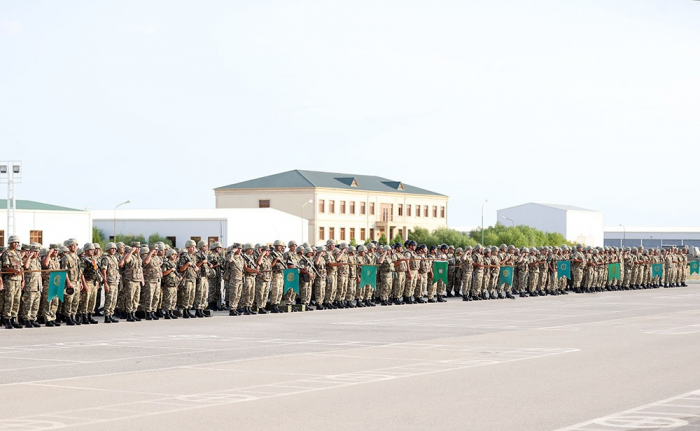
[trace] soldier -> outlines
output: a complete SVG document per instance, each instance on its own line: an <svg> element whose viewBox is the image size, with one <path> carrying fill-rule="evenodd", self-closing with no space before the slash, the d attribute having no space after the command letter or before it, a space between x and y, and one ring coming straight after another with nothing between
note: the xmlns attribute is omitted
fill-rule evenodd
<svg viewBox="0 0 700 431"><path fill-rule="evenodd" d="M501 263L499 255L499 248L495 246L491 247L490 267L489 290L489 294L491 299L502 299L506 297L502 295L502 290L500 289L499 282ZM506 246L504 244L504 251Z"/></svg>
<svg viewBox="0 0 700 431"><path fill-rule="evenodd" d="M76 320L76 316L80 297L81 282L80 275L80 264L79 259L76 253L78 246L77 240L73 239L69 239L65 243L67 250L61 259L61 269L66 270L66 277L64 295L63 312L68 326L79 325L82 323Z"/></svg>
<svg viewBox="0 0 700 431"><path fill-rule="evenodd" d="M25 328L39 327L40 325L36 322L41 292L41 265L38 259L38 254L41 249L40 243L31 243L30 250L24 263L23 267L25 271L24 278L24 283L21 300L22 306L22 318L24 322Z"/></svg>
<svg viewBox="0 0 700 431"><path fill-rule="evenodd" d="M243 290L241 296L241 303L244 308L243 315L257 315L257 312L252 309L255 297L255 285L256 275L259 273L258 266L254 257L254 248L252 244L246 243L243 248L244 274L244 279Z"/></svg>
<svg viewBox="0 0 700 431"><path fill-rule="evenodd" d="M344 300L347 288L348 271L347 258L347 244L341 242L337 247L332 250L333 259L335 263L331 266L335 267L336 279L336 284L333 296L332 303L335 307L343 309L347 307Z"/></svg>
<svg viewBox="0 0 700 431"><path fill-rule="evenodd" d="M313 308L310 307L310 303L312 290L311 286L313 285L314 280L317 275L313 260L313 250L309 247L303 248L303 257L297 261L296 265L299 269L300 273L299 294L300 298L300 303L304 305L307 311L313 311Z"/></svg>
<svg viewBox="0 0 700 431"><path fill-rule="evenodd" d="M124 299L124 305L128 322L141 321L140 317L134 316L138 302L143 281L142 262L139 255L141 247L140 242L134 241L120 262L120 266L124 269L123 279Z"/></svg>
<svg viewBox="0 0 700 431"><path fill-rule="evenodd" d="M144 280L144 286L141 292L141 299L139 308L144 314L145 320L159 320L159 317L155 315L154 298L161 289L162 269L162 262L158 254L157 245L151 245L150 250L146 248L147 253L142 255L143 274Z"/></svg>
<svg viewBox="0 0 700 431"><path fill-rule="evenodd" d="M193 318L197 316L189 313L194 304L196 284L199 270L196 266L196 259L195 255L196 243L194 240L187 240L185 244L186 250L180 255L178 263L178 271L183 277L178 294L178 302L177 306L180 311L180 315L184 318Z"/></svg>
<svg viewBox="0 0 700 431"><path fill-rule="evenodd" d="M403 297L403 293L405 289L406 279L406 273L408 269L407 262L400 243L397 243L393 245L394 252L391 256L394 272L394 276L392 282L392 293L389 300L398 305L404 305Z"/></svg>
<svg viewBox="0 0 700 431"><path fill-rule="evenodd" d="M482 289L485 266L482 244L477 244L474 248L474 252L472 256L472 264L473 270L471 290L471 298L474 300L481 300L485 298L482 294Z"/></svg>
<svg viewBox="0 0 700 431"><path fill-rule="evenodd" d="M460 264L462 276L462 280L461 281L462 285L461 289L463 301L472 301L471 288L474 269L473 263L472 248L471 246L466 246L463 254L460 259Z"/></svg>
<svg viewBox="0 0 700 431"><path fill-rule="evenodd" d="M258 314L267 314L266 306L270 290L270 285L272 277L272 261L269 256L270 250L267 246L262 246L260 250L260 254L256 263L259 271L256 277L255 292L255 303Z"/></svg>
<svg viewBox="0 0 700 431"><path fill-rule="evenodd" d="M528 267L529 274L528 277L528 286L529 296L532 297L540 296L537 290L539 283L540 269L539 260L540 258L538 250L533 247L529 249L530 255Z"/></svg>
<svg viewBox="0 0 700 431"><path fill-rule="evenodd" d="M104 323L117 323L120 321L113 316L116 303L121 275L119 271L119 262L116 256L117 247L115 243L110 242L106 244L105 253L101 257L99 266L102 274L102 283L105 291L104 312Z"/></svg>
<svg viewBox="0 0 700 431"><path fill-rule="evenodd" d="M379 292L380 302L382 306L388 306L393 305L389 297L392 287L393 264L391 254L391 248L387 245L381 246L381 254L377 262L380 276L380 290Z"/></svg>
<svg viewBox="0 0 700 431"><path fill-rule="evenodd" d="M501 253L499 256L499 261L501 266L514 267L515 257L514 253L515 251L515 247L511 245L506 247L505 249L501 248ZM504 291L505 293L505 298L515 299L512 294L512 286L505 283L503 283L498 285L498 291L499 297L504 297ZM498 276L500 278L500 270Z"/></svg>
<svg viewBox="0 0 700 431"><path fill-rule="evenodd" d="M529 249L530 248L524 247L521 248L520 253L515 262L516 267L518 274L518 279L519 297L527 297L530 264Z"/></svg>
<svg viewBox="0 0 700 431"><path fill-rule="evenodd" d="M218 242L214 242L208 255L207 259L210 265L210 270L208 276L208 284L209 288L208 293L208 309L214 311L220 310L222 311L226 308L222 300L221 284L222 278L222 271L224 260L222 253L222 245Z"/></svg>
<svg viewBox="0 0 700 431"><path fill-rule="evenodd" d="M43 286L41 304L43 304L43 308L40 307L45 325L48 327L60 326L60 323L56 321L59 299L55 297L48 301L48 289L50 281L49 279L51 271L59 270L60 266L60 263L58 259L59 248L59 244L51 244L49 249L44 256L41 262L42 264L42 282Z"/></svg>
<svg viewBox="0 0 700 431"><path fill-rule="evenodd" d="M680 265L679 282L681 287L687 287L686 281L688 264L689 259L688 258L688 248L686 245L682 250L680 256Z"/></svg>
<svg viewBox="0 0 700 431"><path fill-rule="evenodd" d="M194 256L196 265L198 269L193 306L195 307L195 316L199 318L210 317L210 314L205 314L204 311L207 307L208 303L207 302L209 291L209 283L210 267L207 259L208 245L204 240L200 240L197 245L197 251Z"/></svg>
<svg viewBox="0 0 700 431"><path fill-rule="evenodd" d="M83 256L80 261L80 267L82 286L80 293L80 303L78 309L78 317L83 325L92 324L97 324L98 322L92 318L92 312L95 307L97 290L101 276L96 258L94 256L95 248L93 243L86 243L83 248Z"/></svg>
<svg viewBox="0 0 700 431"><path fill-rule="evenodd" d="M244 268L245 264L244 259L241 254L241 245L235 242L231 247L229 252L226 258L227 262L225 279L227 284L226 287L228 292L229 304L229 316L238 316L242 313L238 311L241 300L243 282L245 273Z"/></svg>
<svg viewBox="0 0 700 431"><path fill-rule="evenodd" d="M356 298L356 290L358 269L356 255L355 256L356 250L354 246L349 246L347 254L347 265L346 267L348 271L347 278L347 291L345 297L345 306L351 308L362 307L364 306L358 299L355 304L353 302Z"/></svg>
<svg viewBox="0 0 700 431"><path fill-rule="evenodd" d="M426 299L424 299L424 295L427 295L428 278L430 273L432 260L427 258L428 249L425 244L421 244L416 249L418 256L419 256L418 279L414 295L416 302L421 303L427 303Z"/></svg>
<svg viewBox="0 0 700 431"><path fill-rule="evenodd" d="M284 254L284 259L287 269L298 268L298 264L302 257L302 254L297 252L297 243L293 240L288 242L288 246L289 250ZM283 296L285 305L290 306L294 304L296 300L296 292L290 288L285 292ZM301 285L301 280L299 280L299 285ZM300 292L301 295L301 289Z"/></svg>
<svg viewBox="0 0 700 431"><path fill-rule="evenodd" d="M154 292L153 299L151 303L151 309L154 310L154 316L161 317L166 317L162 310L162 295L163 291L162 280L163 276L162 271L162 265L166 258L165 255L167 247L163 242L158 242L155 244L157 248L157 254L153 257L157 257L158 261L160 265L158 274L159 276L159 288Z"/></svg>
<svg viewBox="0 0 700 431"><path fill-rule="evenodd" d="M161 271L162 277L161 281L162 301L161 307L164 319L176 319L179 317L175 313L177 302L177 289L181 279L177 265L177 251L170 249L165 252L165 257L161 265Z"/></svg>
<svg viewBox="0 0 700 431"><path fill-rule="evenodd" d="M575 293L581 293L581 286L584 273L584 269L586 266L586 258L582 251L583 248L581 244L576 244L576 251L572 254L571 259L571 268L573 275L573 286Z"/></svg>
<svg viewBox="0 0 700 431"><path fill-rule="evenodd" d="M412 304L417 302L421 303L423 302L422 297L418 295L414 296L418 288L418 284L420 261L419 256L416 252L417 243L413 240L407 241L407 249L403 256L407 259L408 271L406 274L407 278L405 288L403 293L404 301Z"/></svg>
<svg viewBox="0 0 700 431"><path fill-rule="evenodd" d="M284 279L283 274L285 269L287 269L286 260L284 253L285 246L283 241L277 240L273 243L273 247L270 251L269 259L271 260L271 274L270 295L271 313L279 313L283 311L279 308L279 304L282 298L283 294Z"/></svg>

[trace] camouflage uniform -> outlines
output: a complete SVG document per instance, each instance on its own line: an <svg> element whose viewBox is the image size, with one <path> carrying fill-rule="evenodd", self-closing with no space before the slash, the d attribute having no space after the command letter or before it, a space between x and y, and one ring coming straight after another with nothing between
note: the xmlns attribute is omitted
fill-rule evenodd
<svg viewBox="0 0 700 431"><path fill-rule="evenodd" d="M24 287L22 294L22 317L25 322L36 322L41 292L41 272L25 272ZM41 271L41 265L37 258L30 258L27 265L24 267L29 271Z"/></svg>
<svg viewBox="0 0 700 431"><path fill-rule="evenodd" d="M104 314L105 318L110 317L114 314L115 307L118 294L121 275L119 271L119 263L116 254L113 256L108 253L104 253L101 257L101 264L100 266L106 276L104 282L107 284L109 292L105 287L105 293Z"/></svg>

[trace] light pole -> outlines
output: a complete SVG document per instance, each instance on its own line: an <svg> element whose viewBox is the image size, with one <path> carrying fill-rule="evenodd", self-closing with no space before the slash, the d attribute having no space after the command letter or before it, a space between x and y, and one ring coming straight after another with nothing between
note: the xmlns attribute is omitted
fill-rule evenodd
<svg viewBox="0 0 700 431"><path fill-rule="evenodd" d="M481 231L482 237L481 242L482 246L484 242L484 207L487 202L488 202L488 198L487 198L482 205L482 212L481 217L482 221L481 226Z"/></svg>
<svg viewBox="0 0 700 431"><path fill-rule="evenodd" d="M113 241L116 242L116 237L117 239L116 232L116 211L118 207L126 204L130 204L130 200L125 201L115 206L114 211L113 223L114 221L113 229L114 227L113 234Z"/></svg>
<svg viewBox="0 0 700 431"><path fill-rule="evenodd" d="M0 183L8 183L7 202L7 227L8 235L15 235L15 214L16 210L15 189L15 183L21 183L21 177L22 171L21 167L22 161L4 161L0 163Z"/></svg>
<svg viewBox="0 0 700 431"><path fill-rule="evenodd" d="M301 241L303 244L303 210L306 205L313 203L313 199L311 199L305 203L301 206L300 216L301 220Z"/></svg>
<svg viewBox="0 0 700 431"><path fill-rule="evenodd" d="M623 229L623 241L621 245L621 247L624 247L624 243L626 242L626 229L624 225L620 224L620 225Z"/></svg>
<svg viewBox="0 0 700 431"><path fill-rule="evenodd" d="M515 226L514 221L511 219L504 216L502 216L502 218L511 222L512 224L513 229Z"/></svg>

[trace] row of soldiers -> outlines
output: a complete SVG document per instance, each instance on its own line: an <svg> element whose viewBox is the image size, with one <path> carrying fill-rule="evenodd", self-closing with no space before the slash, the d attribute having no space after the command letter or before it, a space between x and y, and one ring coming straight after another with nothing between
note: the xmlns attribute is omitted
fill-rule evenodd
<svg viewBox="0 0 700 431"><path fill-rule="evenodd" d="M80 248L75 238L44 248L36 243L20 246L18 237L10 236L8 249L1 256L3 277L0 281L0 308L5 328L38 327L40 322L48 326L94 324L104 289L104 323L118 323L117 316L130 321L208 317L211 310L228 310L231 316L276 313L291 309L280 305L304 304L304 311L384 305L445 302L444 296L461 296L466 301L514 297L513 291L524 297L612 290L684 286L688 263L687 249L601 248L567 247L517 248L513 246L456 248L446 245L426 247L411 240L391 246L372 243L355 247L329 240L324 247L277 240L271 245L234 244L225 249L216 241L210 249L206 242L187 241L184 249L174 249L163 243L142 246L139 242L107 244L103 252L98 244L88 243ZM49 273L59 270L66 272L63 300L48 297ZM292 289L284 290L284 269L299 268L299 294ZM360 269L364 266L376 266L376 283L361 285ZM448 262L448 283L434 273L433 261ZM557 275L558 261L571 262L571 277ZM500 267L514 268L513 283L507 283L500 279ZM607 272L609 263L620 263L620 278L610 278ZM651 268L652 263L664 264L664 275L654 277Z"/></svg>

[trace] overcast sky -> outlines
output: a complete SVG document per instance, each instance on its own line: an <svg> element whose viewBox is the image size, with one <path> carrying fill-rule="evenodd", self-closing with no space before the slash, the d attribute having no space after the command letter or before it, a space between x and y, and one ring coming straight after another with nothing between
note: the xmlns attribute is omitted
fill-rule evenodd
<svg viewBox="0 0 700 431"><path fill-rule="evenodd" d="M700 141L700 2L691 0L369 1L45 1L5 0L0 3L0 160L21 159L25 173L17 197L78 208L106 209L130 198L130 208L212 208L215 187L292 169L376 175L450 195L450 226L480 225L482 203L487 197L486 224L494 224L497 209L532 201L575 205L605 212L605 225L698 226L698 145Z"/></svg>

